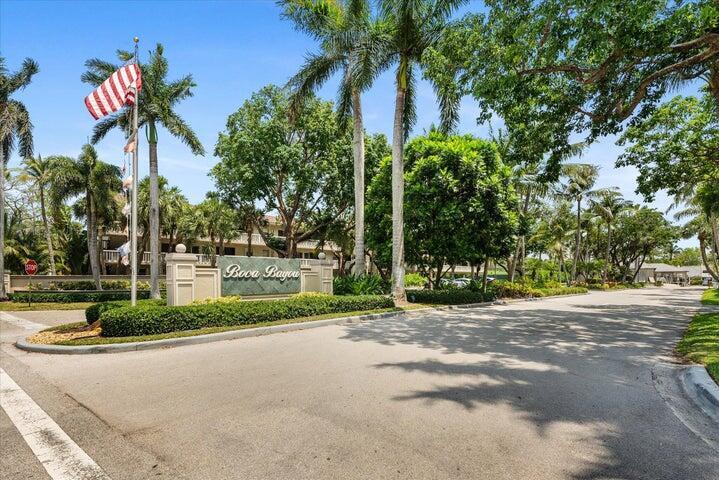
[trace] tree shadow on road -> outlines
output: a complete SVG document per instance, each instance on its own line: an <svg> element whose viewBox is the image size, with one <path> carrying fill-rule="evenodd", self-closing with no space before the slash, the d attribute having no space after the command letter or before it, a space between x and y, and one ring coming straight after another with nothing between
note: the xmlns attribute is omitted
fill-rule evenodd
<svg viewBox="0 0 719 480"><path fill-rule="evenodd" d="M569 422L579 425L596 425L598 460L576 460L583 467L567 478L584 479L677 479L716 480L719 476L719 454L696 437L675 418L654 388L651 365L671 358L673 348L691 316L679 307L699 307L698 301L678 292L670 290L661 292L642 292L642 296L653 295L653 305L614 305L609 296L584 297L568 305L552 301L538 302L535 308L508 306L462 311L436 312L388 321L368 322L347 327L344 339L357 342L371 341L386 345L412 345L447 354L463 353L477 355L477 361L458 363L453 355L447 362L434 357L418 361L375 364L376 369L398 369L407 373L435 376L443 382L454 379L451 385L436 385L432 388L405 392L392 399L399 402L423 402L431 407L439 402L451 402L471 411L495 405L509 405L518 417L535 426L538 435L544 436L552 425Z"/></svg>

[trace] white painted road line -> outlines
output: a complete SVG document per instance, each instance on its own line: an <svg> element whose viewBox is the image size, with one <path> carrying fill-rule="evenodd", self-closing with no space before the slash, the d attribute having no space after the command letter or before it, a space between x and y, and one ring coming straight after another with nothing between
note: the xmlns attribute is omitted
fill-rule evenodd
<svg viewBox="0 0 719 480"><path fill-rule="evenodd" d="M49 326L27 320L5 312L0 312L0 321L4 321L28 330L42 330L47 328Z"/></svg>
<svg viewBox="0 0 719 480"><path fill-rule="evenodd" d="M110 480L109 476L31 399L13 380L4 370L0 367L0 405L13 423L35 455L53 480Z"/></svg>

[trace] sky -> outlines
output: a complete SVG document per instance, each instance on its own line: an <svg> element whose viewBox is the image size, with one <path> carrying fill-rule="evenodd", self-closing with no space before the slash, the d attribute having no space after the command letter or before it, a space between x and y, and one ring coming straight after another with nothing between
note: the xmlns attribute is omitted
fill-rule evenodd
<svg viewBox="0 0 719 480"><path fill-rule="evenodd" d="M212 155L219 132L224 129L226 120L254 92L268 84L284 85L302 64L305 54L316 49L315 42L280 17L280 10L272 0L199 1L78 1L0 0L0 53L11 71L17 70L26 56L39 62L40 70L29 87L15 96L28 107L34 126L35 154L76 156L91 134L95 122L85 108L84 97L93 89L80 81L86 59L96 57L114 61L116 49L132 50L132 37L139 37L141 62L159 41L169 62L169 80L191 73L197 85L193 96L180 104L176 110L195 130L207 153L204 157L194 155L180 142L163 130L159 131L158 153L159 173L182 190L191 202L199 202L214 186L208 172L218 159ZM590 146L577 161L592 163L601 167L597 187L617 186L627 199L642 203L642 198L636 194L636 171L632 168L615 169L614 162L622 152L614 137L606 137ZM366 131L384 133L391 139L394 87L391 73L387 73L362 97ZM434 93L427 82L421 81L418 87L417 109L418 121L413 134L420 134L439 119ZM488 137L488 125L476 125L478 109L474 100L465 97L461 106L459 132ZM96 146L102 160L122 167L124 142L122 133L118 131L110 134ZM140 179L148 174L147 144L143 133L140 145ZM318 94L325 99L335 100L337 79L332 79ZM664 212L671 202L661 192L651 205ZM459 14L482 10L482 2L470 2ZM10 167L20 164L16 155L10 159ZM681 246L694 246L696 241L682 241ZM696 87L690 87L681 94L693 93Z"/></svg>

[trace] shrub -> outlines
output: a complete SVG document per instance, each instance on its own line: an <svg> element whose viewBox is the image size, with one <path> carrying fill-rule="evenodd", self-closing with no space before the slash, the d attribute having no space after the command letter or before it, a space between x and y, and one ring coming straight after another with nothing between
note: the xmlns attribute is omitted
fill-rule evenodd
<svg viewBox="0 0 719 480"><path fill-rule="evenodd" d="M324 298L330 296L330 294L322 292L302 292L291 295L291 298L299 299L308 298L318 298L316 297Z"/></svg>
<svg viewBox="0 0 719 480"><path fill-rule="evenodd" d="M389 282L385 281L379 275L373 274L372 275L335 277L333 281L333 289L335 295L380 295L389 293Z"/></svg>
<svg viewBox="0 0 719 480"><path fill-rule="evenodd" d="M692 277L690 280L690 285L695 286L697 286L702 285L703 279L700 277Z"/></svg>
<svg viewBox="0 0 719 480"><path fill-rule="evenodd" d="M100 318L103 336L112 337L158 334L209 327L250 325L265 322L283 320L325 314L388 308L394 307L392 299L384 296L352 296L340 297L326 295L270 301L253 301L180 306L165 306L143 305L132 307L113 308L102 313Z"/></svg>
<svg viewBox="0 0 719 480"><path fill-rule="evenodd" d="M428 283L428 279L418 273L408 273L405 277L405 287L423 287Z"/></svg>
<svg viewBox="0 0 719 480"><path fill-rule="evenodd" d="M528 284L517 282L511 283L513 282L495 281L493 285L493 289L498 298L523 298L532 297L533 288Z"/></svg>
<svg viewBox="0 0 719 480"><path fill-rule="evenodd" d="M408 301L415 303L440 304L450 305L480 303L494 300L496 295L491 290L485 293L464 288L450 288L452 289L430 290L413 290L407 292Z"/></svg>
<svg viewBox="0 0 719 480"><path fill-rule="evenodd" d="M97 303L86 308L85 313L85 317L88 324L91 324L98 320L103 312L113 309L130 306L130 301L114 301L112 302L105 302ZM162 306L166 305L166 299L147 299L138 301L136 305L143 306L148 306L152 305L157 306Z"/></svg>
<svg viewBox="0 0 719 480"><path fill-rule="evenodd" d="M236 303L242 301L241 296L237 295L230 296L226 296L213 298L207 298L200 300L195 300L190 304L195 305L211 304L220 303Z"/></svg>
<svg viewBox="0 0 719 480"><path fill-rule="evenodd" d="M41 290L30 292L16 292L9 295L13 302L24 303L32 302L41 303L63 303L86 302L103 302L130 299L130 292L122 290L92 291L52 290ZM137 292L138 299L145 299L149 298L149 290L141 290Z"/></svg>
<svg viewBox="0 0 719 480"><path fill-rule="evenodd" d="M588 289L585 287L561 287L559 288L551 288L533 289L531 293L531 297L544 297L562 295L578 294L587 293Z"/></svg>

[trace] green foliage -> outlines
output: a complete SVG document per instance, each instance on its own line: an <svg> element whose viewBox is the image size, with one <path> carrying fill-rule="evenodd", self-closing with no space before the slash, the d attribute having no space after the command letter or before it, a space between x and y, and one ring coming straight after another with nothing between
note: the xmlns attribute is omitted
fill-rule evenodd
<svg viewBox="0 0 719 480"><path fill-rule="evenodd" d="M503 164L493 144L470 136L449 136L433 131L408 143L405 149L405 257L408 263L415 265L438 286L447 265L469 262L477 263L487 256L501 257L509 253L517 226L516 205L517 198L510 181L512 171ZM379 265L386 267L390 260L392 221L391 190L391 163L388 157L382 164L368 191L366 212L368 225L372 225L367 234L367 245L375 252Z"/></svg>
<svg viewBox="0 0 719 480"><path fill-rule="evenodd" d="M606 0L490 0L487 13L468 15L447 32L437 48L428 52L424 58L430 77L445 88L453 88L460 94L472 94L479 103L484 120L495 112L509 125L548 125L543 138L548 147L566 145L571 131L589 131L592 138L621 130L624 121L633 115L644 116L670 91L702 77L707 77L719 51L715 32L719 25L719 9L713 0L686 2Z"/></svg>
<svg viewBox="0 0 719 480"><path fill-rule="evenodd" d="M284 219L285 244L281 247L270 244L281 256L291 256L298 242L315 238L341 214L351 206L353 201L352 181L353 169L350 128L338 125L331 102L324 102L312 96L305 101L301 110L290 120L290 102L287 90L270 85L253 94L239 109L228 118L225 131L219 134L215 154L221 159L211 172L222 200L235 207L262 205L262 210L256 212L256 222L264 236L269 236L263 225L264 214L275 210Z"/></svg>
<svg viewBox="0 0 719 480"><path fill-rule="evenodd" d="M85 317L88 324L91 324L100 319L102 313L109 310L119 308L130 306L130 301L108 301L106 302L100 302L90 306L85 309ZM138 300L137 305L140 306L162 306L166 305L166 299L144 299L142 300Z"/></svg>
<svg viewBox="0 0 719 480"><path fill-rule="evenodd" d="M166 306L145 306L116 308L105 312L101 315L102 336L110 337L148 335L218 326L232 326L245 325L326 314L388 308L393 307L393 301L388 297L367 295L339 297L333 296L318 296L272 301L253 301L230 303L219 303L170 307Z"/></svg>
<svg viewBox="0 0 719 480"><path fill-rule="evenodd" d="M32 302L43 303L53 303L98 302L103 302L130 299L130 291L123 290L91 291L93 292L67 290L69 291L41 291L33 292L15 292L9 295L12 301L26 303ZM139 290L137 293L138 298L149 298L149 290Z"/></svg>
<svg viewBox="0 0 719 480"><path fill-rule="evenodd" d="M200 300L195 300L190 304L195 305L211 304L222 303L236 303L242 301L242 297L239 295L232 295L228 296L223 296L215 298L207 298Z"/></svg>
<svg viewBox="0 0 719 480"><path fill-rule="evenodd" d="M343 276L335 277L333 281L333 290L335 295L379 295L389 293L389 283L381 278L379 275L367 275L359 276L349 275Z"/></svg>
<svg viewBox="0 0 719 480"><path fill-rule="evenodd" d="M412 272L405 275L405 287L424 287L427 282L427 278L418 273Z"/></svg>
<svg viewBox="0 0 719 480"><path fill-rule="evenodd" d="M79 280L77 281L63 281L49 284L47 288L49 290L95 290L95 285L93 281L87 280ZM131 288L131 284L129 280L103 280L101 283L103 290L128 290ZM149 289L149 283L141 281L137 283L137 289L142 290ZM31 289L38 290L42 290L43 289L40 284L36 284L39 286Z"/></svg>
<svg viewBox="0 0 719 480"><path fill-rule="evenodd" d="M617 161L617 167L631 166L638 169L637 190L648 200L652 200L657 191L665 190L672 196L680 195L713 177L713 192L717 191L716 187L719 176L719 165L716 160L716 153L719 149L719 116L715 104L708 94L701 99L690 97L676 97L658 108L649 116L633 122L623 135L619 143L629 145Z"/></svg>
<svg viewBox="0 0 719 480"><path fill-rule="evenodd" d="M496 299L495 293L489 291L485 293L468 289L452 288L453 289L431 290L407 290L407 297L408 301L414 303L451 305L470 304L487 302Z"/></svg>

